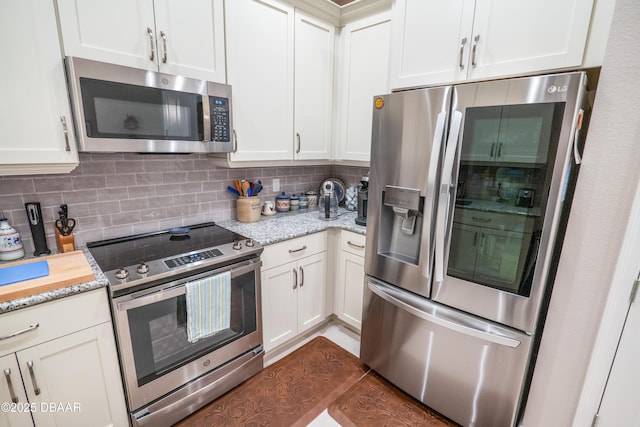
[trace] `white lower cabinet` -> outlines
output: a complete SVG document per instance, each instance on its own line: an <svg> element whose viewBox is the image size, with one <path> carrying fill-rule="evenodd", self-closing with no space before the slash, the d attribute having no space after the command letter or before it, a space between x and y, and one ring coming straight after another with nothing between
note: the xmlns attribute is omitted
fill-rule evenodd
<svg viewBox="0 0 640 427"><path fill-rule="evenodd" d="M32 426L80 427L91 426L128 426L128 421L113 332L109 315L108 302L105 290L99 289L88 293L5 314L0 317L0 335L5 337L18 332L27 331L0 341L0 367L2 374L0 389L0 399L6 407L0 413L0 425L13 427ZM51 340L52 330L57 330L59 335Z"/></svg>
<svg viewBox="0 0 640 427"><path fill-rule="evenodd" d="M326 316L326 281L327 257L326 232L323 232L290 240L266 247L262 256L263 266L261 275L262 289L262 308L264 347L267 352L325 320Z"/></svg>
<svg viewBox="0 0 640 427"><path fill-rule="evenodd" d="M361 329L363 299L364 289L364 266L365 236L347 231L343 230L340 236L340 246L335 284L335 312L339 319L358 330Z"/></svg>

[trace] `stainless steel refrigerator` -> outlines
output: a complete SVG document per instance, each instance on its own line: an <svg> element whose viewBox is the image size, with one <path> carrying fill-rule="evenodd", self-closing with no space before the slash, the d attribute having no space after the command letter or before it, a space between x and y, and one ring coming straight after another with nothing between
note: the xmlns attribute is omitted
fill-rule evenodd
<svg viewBox="0 0 640 427"><path fill-rule="evenodd" d="M361 356L364 362L400 388L452 420L466 426L511 426L517 423L526 392L526 382L549 291L559 247L558 235L566 215L565 199L579 159L578 139L582 122L586 75L581 72L569 73L413 90L375 97L368 205L365 299L363 313Z"/></svg>

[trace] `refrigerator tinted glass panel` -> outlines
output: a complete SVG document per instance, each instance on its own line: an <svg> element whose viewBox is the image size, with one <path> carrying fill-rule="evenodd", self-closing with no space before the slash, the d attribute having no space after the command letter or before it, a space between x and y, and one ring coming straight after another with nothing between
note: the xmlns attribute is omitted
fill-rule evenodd
<svg viewBox="0 0 640 427"><path fill-rule="evenodd" d="M87 136L95 138L142 139L188 141L200 141L204 139L202 116L202 95L148 87L80 78Z"/></svg>
<svg viewBox="0 0 640 427"><path fill-rule="evenodd" d="M529 297L542 230L552 172L556 154L564 103L543 103L466 108L460 156L453 221L447 268L447 275L489 287Z"/></svg>

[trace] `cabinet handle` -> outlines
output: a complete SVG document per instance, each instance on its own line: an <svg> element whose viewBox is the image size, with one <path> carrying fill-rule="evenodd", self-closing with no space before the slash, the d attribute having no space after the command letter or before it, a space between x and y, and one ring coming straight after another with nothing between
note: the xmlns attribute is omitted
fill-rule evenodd
<svg viewBox="0 0 640 427"><path fill-rule="evenodd" d="M4 369L4 373L12 402L14 403L18 403L18 398L15 393L11 379L11 371L9 368L5 368L7 369Z"/></svg>
<svg viewBox="0 0 640 427"><path fill-rule="evenodd" d="M233 138L233 148L232 152L235 153L237 150L237 134L235 129L232 130Z"/></svg>
<svg viewBox="0 0 640 427"><path fill-rule="evenodd" d="M297 141L297 145L296 154L300 153L301 147L301 138L300 133L297 132L296 135Z"/></svg>
<svg viewBox="0 0 640 427"><path fill-rule="evenodd" d="M305 244L303 247L296 249L291 249L287 252L291 253L294 253L302 251L308 248L306 246Z"/></svg>
<svg viewBox="0 0 640 427"><path fill-rule="evenodd" d="M60 119L63 128L64 138L65 136L66 151L70 153L71 149L69 141L68 128L65 116L61 116Z"/></svg>
<svg viewBox="0 0 640 427"><path fill-rule="evenodd" d="M356 244L350 241L347 241L347 244L355 248L359 249L363 249L366 247L363 245Z"/></svg>
<svg viewBox="0 0 640 427"><path fill-rule="evenodd" d="M154 62L155 58L155 47L154 36L153 32L150 27L147 27L147 32L149 37L150 43L150 55L149 60Z"/></svg>
<svg viewBox="0 0 640 427"><path fill-rule="evenodd" d="M480 35L476 35L474 38L474 40L472 50L472 67L475 68L477 64L476 63L476 50Z"/></svg>
<svg viewBox="0 0 640 427"><path fill-rule="evenodd" d="M302 287L304 284L304 271L303 267L299 267L301 278L300 285L298 286Z"/></svg>
<svg viewBox="0 0 640 427"><path fill-rule="evenodd" d="M490 218L484 218L480 217L472 216L473 221L485 223L488 223L492 221L492 219Z"/></svg>
<svg viewBox="0 0 640 427"><path fill-rule="evenodd" d="M35 376L33 369L34 364L32 360L31 360L27 362L28 369L29 367L29 372L34 390L35 396L39 395L41 391L37 384Z"/></svg>
<svg viewBox="0 0 640 427"><path fill-rule="evenodd" d="M163 43L163 56L162 61L165 65L167 62L167 39L166 34L164 31L160 31L160 35L162 39Z"/></svg>
<svg viewBox="0 0 640 427"><path fill-rule="evenodd" d="M503 145L503 143L499 143L498 146L498 148L497 157L501 157L501 149Z"/></svg>
<svg viewBox="0 0 640 427"><path fill-rule="evenodd" d="M467 39L465 36L461 41L459 56L459 66L460 70L463 70L464 68L463 57L464 47L467 41Z"/></svg>
<svg viewBox="0 0 640 427"><path fill-rule="evenodd" d="M35 324L29 326L29 327L19 331L6 335L0 337L0 341L1 341L15 337L35 330L39 327L39 323L35 323Z"/></svg>
<svg viewBox="0 0 640 427"><path fill-rule="evenodd" d="M477 244L478 232L475 232L474 235L474 239L473 246L477 246Z"/></svg>
<svg viewBox="0 0 640 427"><path fill-rule="evenodd" d="M294 277L294 284L293 289L295 290L298 286L298 273L296 269L295 268L291 271L293 271Z"/></svg>
<svg viewBox="0 0 640 427"><path fill-rule="evenodd" d="M493 158L495 149L496 143L492 143L491 146L490 157Z"/></svg>

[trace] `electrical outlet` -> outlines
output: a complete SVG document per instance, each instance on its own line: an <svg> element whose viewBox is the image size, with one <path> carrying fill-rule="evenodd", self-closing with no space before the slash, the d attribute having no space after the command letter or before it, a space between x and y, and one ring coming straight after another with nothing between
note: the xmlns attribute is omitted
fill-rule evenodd
<svg viewBox="0 0 640 427"><path fill-rule="evenodd" d="M280 180L276 178L272 181L273 192L279 192L280 190Z"/></svg>

